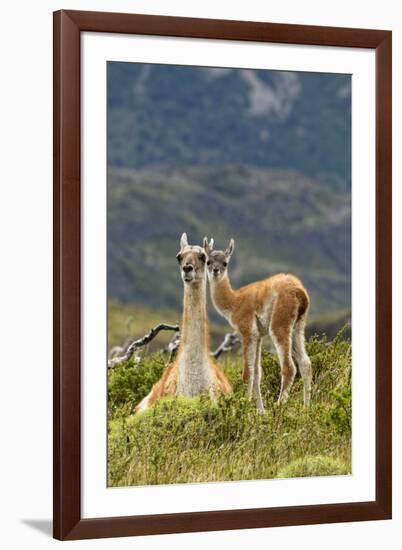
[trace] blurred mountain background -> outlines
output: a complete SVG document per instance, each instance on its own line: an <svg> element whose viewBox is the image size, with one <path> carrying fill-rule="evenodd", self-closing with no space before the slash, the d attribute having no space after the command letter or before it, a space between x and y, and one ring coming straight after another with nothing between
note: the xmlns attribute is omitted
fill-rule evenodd
<svg viewBox="0 0 402 550"><path fill-rule="evenodd" d="M232 236L235 240L235 252L230 269L232 284L236 287L281 271L291 271L302 279L312 298L310 331L325 331L331 336L350 317L351 267L351 80L349 75L238 69L207 68L108 62L108 296L115 321L109 333L110 344L118 343L124 329L123 318L132 314L139 333L145 328L138 317L156 322L162 309L165 320L180 319L182 286L175 257L181 232L187 231L190 242L201 244L203 235L215 237L216 248L224 248ZM210 306L211 317L219 333L221 321Z"/></svg>

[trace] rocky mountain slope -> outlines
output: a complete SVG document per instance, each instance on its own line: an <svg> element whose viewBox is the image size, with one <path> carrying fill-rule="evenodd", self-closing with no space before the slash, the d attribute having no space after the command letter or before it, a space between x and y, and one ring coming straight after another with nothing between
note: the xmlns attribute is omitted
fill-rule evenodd
<svg viewBox="0 0 402 550"><path fill-rule="evenodd" d="M351 75L240 69L209 68L110 62L108 68L108 166L140 169L151 166L183 167L188 165L211 166L224 166L235 163L269 168L296 170L333 189L350 190Z"/></svg>

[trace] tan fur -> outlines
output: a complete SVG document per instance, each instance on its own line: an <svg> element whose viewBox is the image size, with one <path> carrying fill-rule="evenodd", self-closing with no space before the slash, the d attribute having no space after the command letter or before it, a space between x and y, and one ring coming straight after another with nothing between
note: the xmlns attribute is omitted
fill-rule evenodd
<svg viewBox="0 0 402 550"><path fill-rule="evenodd" d="M227 394L232 392L231 385L223 373L210 358L209 348L208 325L206 307L206 284L205 251L200 247L187 245L187 238L182 235L181 248L178 257L182 270L182 277L184 284L183 310L179 350L175 361L166 368L161 378L153 387L148 395L136 406L135 411L139 412L145 410L162 397L170 395L178 395L190 397L207 392L214 400L222 393ZM191 266L191 271L187 273L184 268ZM189 281L185 280L185 276L194 277Z"/></svg>
<svg viewBox="0 0 402 550"><path fill-rule="evenodd" d="M261 340L266 334L270 335L277 350L281 366L282 380L278 402L286 400L292 384L296 371L292 356L292 347L294 343L297 361L305 384L305 404L308 405L311 382L311 364L304 348L304 328L309 306L309 296L301 281L291 274L278 274L264 280L256 282L234 290L231 286L226 267L233 251L233 241L225 252L212 250L213 240L209 246L204 240L204 246L208 252L209 276L212 302L216 308L242 336L244 364L243 371L243 380L248 383L248 390L250 397L254 393L257 399L257 409L262 412L263 408L259 382L261 375ZM296 340L292 340L294 331Z"/></svg>

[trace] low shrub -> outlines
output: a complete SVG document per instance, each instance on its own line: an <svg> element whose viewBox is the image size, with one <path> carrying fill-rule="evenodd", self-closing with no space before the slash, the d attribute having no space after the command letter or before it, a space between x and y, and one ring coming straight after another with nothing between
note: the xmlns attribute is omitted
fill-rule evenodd
<svg viewBox="0 0 402 550"><path fill-rule="evenodd" d="M350 464L340 459L331 457L321 456L308 456L294 460L278 471L277 476L279 478L290 478L311 477L337 475L346 475L351 473Z"/></svg>
<svg viewBox="0 0 402 550"><path fill-rule="evenodd" d="M155 353L142 359L141 363L137 364L132 360L127 361L109 369L108 376L108 403L110 412L116 411L117 409L125 404L130 403L134 406L149 392L153 385L160 377L165 367L165 358L162 353Z"/></svg>
<svg viewBox="0 0 402 550"><path fill-rule="evenodd" d="M351 464L351 347L350 342L341 339L330 342L314 337L307 342L307 349L312 361L314 374L311 406L306 410L303 405L303 383L299 376L295 380L288 402L280 407L276 405L280 384L280 372L277 356L265 350L262 359L262 392L266 411L264 415L257 415L254 401L247 399L245 386L242 381L242 360L240 352L224 356L219 364L232 383L234 392L214 402L204 395L191 399L172 397L162 399L147 411L134 416L133 408L147 393L163 372L166 359L161 353L149 355L138 365L128 362L109 370L109 392L108 485L115 486L258 479L343 474L350 472Z"/></svg>

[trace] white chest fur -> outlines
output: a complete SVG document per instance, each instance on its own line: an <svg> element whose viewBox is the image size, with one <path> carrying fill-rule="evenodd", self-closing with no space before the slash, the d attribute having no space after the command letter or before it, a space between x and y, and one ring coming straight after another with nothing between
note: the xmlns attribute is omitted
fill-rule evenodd
<svg viewBox="0 0 402 550"><path fill-rule="evenodd" d="M179 350L178 367L177 394L186 397L192 397L208 391L211 388L212 382L211 370L209 366L209 358L207 346L206 323L206 299L205 288L201 288L196 291L192 289L185 290L185 296L184 307L186 312L183 322L183 347Z"/></svg>
<svg viewBox="0 0 402 550"><path fill-rule="evenodd" d="M178 377L177 390L177 394L186 397L193 397L202 393L208 392L211 387L212 379L207 356L206 358L192 350L186 350L180 354L179 361Z"/></svg>
<svg viewBox="0 0 402 550"><path fill-rule="evenodd" d="M237 330L238 327L233 323L232 318L232 311L229 309L221 309L219 308L214 304L219 313L226 319L231 326L233 328Z"/></svg>

